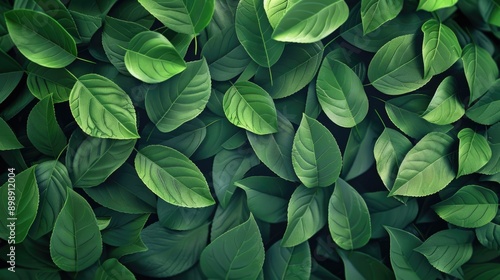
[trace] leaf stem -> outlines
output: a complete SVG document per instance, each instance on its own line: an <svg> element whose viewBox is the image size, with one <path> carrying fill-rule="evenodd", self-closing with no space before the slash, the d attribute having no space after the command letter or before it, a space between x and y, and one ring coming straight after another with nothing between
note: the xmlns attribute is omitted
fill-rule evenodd
<svg viewBox="0 0 500 280"><path fill-rule="evenodd" d="M81 60L79 61L86 62L91 64L95 64L93 65L98 64L96 62L85 59L84 58L76 57L76 59Z"/></svg>
<svg viewBox="0 0 500 280"><path fill-rule="evenodd" d="M384 128L386 128L386 125L378 111L378 110L375 109L375 112L382 124L383 124Z"/></svg>

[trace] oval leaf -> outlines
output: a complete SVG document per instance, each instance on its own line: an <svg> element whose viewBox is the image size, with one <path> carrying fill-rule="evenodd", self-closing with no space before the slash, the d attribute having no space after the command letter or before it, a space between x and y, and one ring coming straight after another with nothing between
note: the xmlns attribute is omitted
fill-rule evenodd
<svg viewBox="0 0 500 280"><path fill-rule="evenodd" d="M486 92L499 76L499 70L497 64L486 50L479 46L471 43L464 47L462 55L462 61L467 82L469 86L470 93L469 106L474 101L480 97Z"/></svg>
<svg viewBox="0 0 500 280"><path fill-rule="evenodd" d="M363 28L363 33L367 34L375 30L380 27L384 23L393 19L400 13L403 7L403 0L361 0L361 17Z"/></svg>
<svg viewBox="0 0 500 280"><path fill-rule="evenodd" d="M299 179L305 186L310 188L317 187L327 187L333 184L339 177L342 165L342 158L340 150L335 139L329 130L316 120L304 115L294 138L292 150L292 161L293 167Z"/></svg>
<svg viewBox="0 0 500 280"><path fill-rule="evenodd" d="M456 80L453 76L448 76L441 82L436 91L426 110L421 117L429 122L439 125L443 125L450 124L460 119L464 115L465 111L464 107L457 94L459 90Z"/></svg>
<svg viewBox="0 0 500 280"><path fill-rule="evenodd" d="M458 1L459 0L420 0L418 5L417 10L424 10L430 12L432 12L441 9L454 6Z"/></svg>
<svg viewBox="0 0 500 280"><path fill-rule="evenodd" d="M139 151L135 159L135 167L138 174L141 179L151 191L167 202L176 206L196 208L209 206L215 203L210 193L206 179L196 165L185 156L179 152L169 147L156 145L152 145L144 148Z"/></svg>
<svg viewBox="0 0 500 280"><path fill-rule="evenodd" d="M466 114L470 119L477 123L487 125L492 125L500 121L500 110L497 109L500 104L500 80L496 80L493 84L481 98L477 102L467 109Z"/></svg>
<svg viewBox="0 0 500 280"><path fill-rule="evenodd" d="M459 143L459 147L458 162L459 164L457 177L473 173L477 171L487 164L490 159L492 155L492 151L485 137L482 135L469 128L464 128L458 133Z"/></svg>
<svg viewBox="0 0 500 280"><path fill-rule="evenodd" d="M54 69L42 67L30 62L28 66L28 77L26 83L31 93L40 100L52 94L54 103L59 103L68 101L72 89L76 81L75 77L66 69Z"/></svg>
<svg viewBox="0 0 500 280"><path fill-rule="evenodd" d="M111 258L102 263L97 270L95 274L95 279L117 280L121 279L122 280L132 280L136 279L133 273L131 272L122 264L115 258Z"/></svg>

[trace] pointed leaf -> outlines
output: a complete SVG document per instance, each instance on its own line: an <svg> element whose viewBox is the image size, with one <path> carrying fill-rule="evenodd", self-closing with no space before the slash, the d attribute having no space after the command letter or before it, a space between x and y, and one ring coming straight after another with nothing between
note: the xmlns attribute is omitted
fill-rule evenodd
<svg viewBox="0 0 500 280"><path fill-rule="evenodd" d="M297 2L299 1L297 0L264 0L264 8L268 19L273 29L275 28L286 12L291 6Z"/></svg>
<svg viewBox="0 0 500 280"><path fill-rule="evenodd" d="M463 48L462 59L466 79L469 86L470 94L469 105L474 101L485 94L490 87L499 76L499 70L496 63L487 51L478 45L473 44L469 44Z"/></svg>
<svg viewBox="0 0 500 280"><path fill-rule="evenodd" d="M467 109L466 114L470 119L477 123L487 125L492 125L500 121L500 111L497 109L500 104L500 80L496 80L481 98L473 105Z"/></svg>
<svg viewBox="0 0 500 280"><path fill-rule="evenodd" d="M485 137L482 135L469 128L464 128L458 133L459 143L459 147L458 162L459 164L457 177L464 175L470 174L475 172L482 168L490 160L492 155L492 151Z"/></svg>
<svg viewBox="0 0 500 280"><path fill-rule="evenodd" d="M465 111L464 106L459 99L458 94L458 86L456 80L453 76L448 76L441 82L436 91L426 110L421 117L429 122L439 125L443 125L450 124L460 119L464 115Z"/></svg>
<svg viewBox="0 0 500 280"><path fill-rule="evenodd" d="M380 27L384 23L393 19L400 13L403 7L403 0L361 0L361 18L363 26L363 33L367 34L375 30Z"/></svg>
<svg viewBox="0 0 500 280"><path fill-rule="evenodd" d="M394 279L393 272L387 268L384 264L373 257L367 254L360 252L356 251L352 251L346 252L341 250L337 250L344 264L345 275L345 279L382 280L390 280Z"/></svg>
<svg viewBox="0 0 500 280"><path fill-rule="evenodd" d="M0 151L14 150L18 149L23 148L23 146L18 140L16 136L5 120L2 118L0 118L0 129L2 137L0 141Z"/></svg>
<svg viewBox="0 0 500 280"><path fill-rule="evenodd" d="M486 165L481 168L478 172L482 174L492 175L500 172L500 123L497 123L489 128L487 131L487 137L488 143L492 151L492 155L491 158Z"/></svg>
<svg viewBox="0 0 500 280"><path fill-rule="evenodd" d="M19 65L17 61L10 56L4 52L0 49L0 59L2 63L0 67L0 103L2 103L13 91L19 83L23 75L23 68Z"/></svg>
<svg viewBox="0 0 500 280"><path fill-rule="evenodd" d="M174 149L164 146L156 145L152 145L144 148L139 151L135 159L135 167L138 174L141 179L151 191L167 202L178 206L196 208L209 206L215 203L210 193L206 179L196 165L184 155Z"/></svg>
<svg viewBox="0 0 500 280"><path fill-rule="evenodd" d="M96 272L95 277L96 279L115 280L132 280L136 279L133 273L128 270L128 269L115 258L111 258L103 262L99 267Z"/></svg>
<svg viewBox="0 0 500 280"><path fill-rule="evenodd" d="M51 94L53 95L53 103L59 103L68 101L72 89L76 82L75 77L70 72L65 69L56 69L46 68L33 63L28 64L28 72L27 85L31 93L40 100Z"/></svg>
<svg viewBox="0 0 500 280"><path fill-rule="evenodd" d="M327 187L333 184L339 177L342 164L342 158L340 150L335 139L329 130L318 121L303 114L302 120L294 138L292 150L292 161L293 167L299 179L305 186L310 188L317 187Z"/></svg>
<svg viewBox="0 0 500 280"><path fill-rule="evenodd" d="M264 278L273 280L286 279L290 279L305 280L309 279L311 272L311 254L308 241L293 247L281 247L279 240L267 250L263 271L264 269Z"/></svg>

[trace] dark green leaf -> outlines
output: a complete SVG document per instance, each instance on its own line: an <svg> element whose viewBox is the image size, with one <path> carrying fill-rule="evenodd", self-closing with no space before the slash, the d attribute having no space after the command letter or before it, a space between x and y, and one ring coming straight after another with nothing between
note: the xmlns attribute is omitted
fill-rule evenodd
<svg viewBox="0 0 500 280"><path fill-rule="evenodd" d="M9 96L19 83L23 75L23 70L21 66L11 57L0 49L0 60L3 62L0 66L0 104Z"/></svg>
<svg viewBox="0 0 500 280"><path fill-rule="evenodd" d="M23 148L23 146L18 140L16 136L12 130L4 119L0 118L0 129L2 137L0 141L0 151L13 150Z"/></svg>
<svg viewBox="0 0 500 280"><path fill-rule="evenodd" d="M294 247L281 247L279 240L267 250L264 266L264 278L273 280L286 279L290 279L305 280L309 279L311 272L311 254L308 242L302 243Z"/></svg>
<svg viewBox="0 0 500 280"><path fill-rule="evenodd" d="M496 80L481 98L477 102L467 109L466 114L470 119L477 123L487 125L491 125L496 123L500 121L500 111L496 109L500 103L499 93L500 91L500 80ZM480 76L483 78L485 76Z"/></svg>
<svg viewBox="0 0 500 280"><path fill-rule="evenodd" d="M400 13L403 7L403 0L361 0L361 18L363 26L363 31L365 35L375 30L380 27L384 23L393 19Z"/></svg>
<svg viewBox="0 0 500 280"><path fill-rule="evenodd" d="M160 224L165 227L169 229L176 230L191 230L200 226L207 222L212 215L215 209L214 205L202 208L188 208L176 206L168 203L161 199L158 202L158 210L157 212Z"/></svg>
<svg viewBox="0 0 500 280"><path fill-rule="evenodd" d="M122 264L115 258L111 258L102 263L97 270L95 275L95 279L108 280L134 280L136 279L133 273L131 272Z"/></svg>

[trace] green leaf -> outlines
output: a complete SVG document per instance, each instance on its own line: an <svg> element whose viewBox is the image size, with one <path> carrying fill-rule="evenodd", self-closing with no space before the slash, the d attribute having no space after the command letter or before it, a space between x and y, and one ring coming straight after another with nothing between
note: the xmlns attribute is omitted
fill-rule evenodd
<svg viewBox="0 0 500 280"><path fill-rule="evenodd" d="M68 10L64 4L59 0L49 1L39 0L35 0L36 4L41 8L42 8L45 13L55 19L75 40L79 40L79 36L77 27L73 18Z"/></svg>
<svg viewBox="0 0 500 280"><path fill-rule="evenodd" d="M75 60L77 55L76 43L69 33L55 20L51 17L43 13L29 10L14 10L9 11L4 14L10 37L20 52L30 60L42 66L50 68L61 68L67 66Z"/></svg>
<svg viewBox="0 0 500 280"><path fill-rule="evenodd" d="M395 18L401 11L403 7L403 0L361 0L361 18L363 26L363 33L367 34L379 28L382 24Z"/></svg>
<svg viewBox="0 0 500 280"><path fill-rule="evenodd" d="M97 220L93 212L91 207L84 198L72 190L68 189L66 200L64 205L56 220L52 234L50 238L50 255L53 261L61 270L68 271L81 271L89 267L98 260L102 252L102 238L97 224Z"/></svg>
<svg viewBox="0 0 500 280"><path fill-rule="evenodd" d="M394 279L393 272L390 270L382 263L375 258L367 254L360 252L356 251L352 251L346 252L341 250L337 250L344 264L345 275L345 279L381 280L385 280Z"/></svg>
<svg viewBox="0 0 500 280"><path fill-rule="evenodd" d="M129 269L135 273L151 277L162 278L169 277L178 274L187 270L195 264L199 260L201 252L205 248L208 235L208 224L192 230L186 231L175 231L162 227L158 222L150 225L141 231L141 237L148 250L126 256L120 259Z"/></svg>
<svg viewBox="0 0 500 280"><path fill-rule="evenodd" d="M462 51L457 38L452 29L441 23L435 19L430 19L422 25L421 29L424 36L422 46L422 52L424 68L424 77L427 77L439 74L445 71L449 68L461 57Z"/></svg>
<svg viewBox="0 0 500 280"><path fill-rule="evenodd" d="M158 1L148 0L139 0L139 3L165 26L179 33L190 34L195 35L201 32L209 23L214 13L214 0L201 1L193 0L162 0Z"/></svg>
<svg viewBox="0 0 500 280"><path fill-rule="evenodd" d="M141 179L151 191L167 202L176 206L196 208L209 206L215 203L210 193L206 179L196 165L184 155L174 149L164 146L156 145L152 145L144 148L139 151L135 159L135 167L138 174Z"/></svg>
<svg viewBox="0 0 500 280"><path fill-rule="evenodd" d="M149 217L149 214L126 214L114 211L106 208L101 207L94 209L95 214L100 217L106 217L110 219L109 225L106 229L102 230L102 238L104 243L113 246L117 247L129 245L135 243L140 236L141 231Z"/></svg>
<svg viewBox="0 0 500 280"><path fill-rule="evenodd" d="M458 229L450 229L446 230L443 230L436 233L431 236L421 245L414 249L416 251L420 253L426 257L432 266L441 271L447 273L452 273L462 265L468 261L472 255L473 248L472 247L472 243L474 236L472 232Z"/></svg>
<svg viewBox="0 0 500 280"><path fill-rule="evenodd" d="M153 31L143 31L134 36L129 43L124 58L125 66L132 76L146 83L159 83L165 81L186 69L186 64L177 51L174 45L165 37L161 34Z"/></svg>
<svg viewBox="0 0 500 280"><path fill-rule="evenodd" d="M176 206L168 203L160 199L157 206L158 210L157 212L160 224L165 227L169 229L176 230L191 230L201 226L209 221L215 209L214 205L202 208L188 208Z"/></svg>
<svg viewBox="0 0 500 280"><path fill-rule="evenodd" d="M188 63L185 71L166 82L160 84L146 95L145 103L148 116L151 120L161 132L170 132L199 115L205 107L209 99L211 91L211 82L207 62L203 59Z"/></svg>
<svg viewBox="0 0 500 280"><path fill-rule="evenodd" d="M481 124L488 125L492 125L500 121L500 111L496 109L500 103L500 99L499 95L500 89L500 80L496 80L486 92L475 104L468 108L465 115L475 122Z"/></svg>
<svg viewBox="0 0 500 280"><path fill-rule="evenodd" d="M455 172L450 161L450 155L454 152L452 151L454 140L446 134L438 132L431 132L422 138L405 156L399 168L397 176L393 187L389 195L397 195L418 197L431 195L445 188L455 177Z"/></svg>
<svg viewBox="0 0 500 280"><path fill-rule="evenodd" d="M281 247L279 240L267 250L263 271L264 269L264 278L273 280L284 279L290 279L305 280L309 279L311 272L311 254L308 241L293 247Z"/></svg>
<svg viewBox="0 0 500 280"><path fill-rule="evenodd" d="M28 64L28 72L27 85L31 93L40 100L52 94L54 103L61 103L69 100L70 93L77 80L75 78L70 72L65 69L56 69L46 68L33 63Z"/></svg>
<svg viewBox="0 0 500 280"><path fill-rule="evenodd" d="M487 131L487 137L488 143L492 151L492 155L491 158L486 165L481 168L478 172L484 174L491 175L500 172L500 123L497 123L489 128Z"/></svg>
<svg viewBox="0 0 500 280"><path fill-rule="evenodd" d="M125 1L120 1L114 5L112 9L109 11L108 16L109 16L126 21L134 22L143 26L146 28L151 28L155 20L154 16L149 13L138 1L130 0L123 0Z"/></svg>
<svg viewBox="0 0 500 280"><path fill-rule="evenodd" d="M395 198L387 197L388 193L387 191L379 191L375 192L364 193L362 196L366 203L369 210L372 230L372 234L371 238L379 238L387 236L387 232L384 230L384 226L388 226L400 228L404 228L414 221L418 213L419 207L416 199L409 199L403 204Z"/></svg>
<svg viewBox="0 0 500 280"><path fill-rule="evenodd" d="M266 13L268 19L273 29L276 28L277 25L283 17L286 12L291 6L297 2L299 1L297 0L264 0L264 9Z"/></svg>
<svg viewBox="0 0 500 280"><path fill-rule="evenodd" d="M265 257L264 248L258 225L251 214L250 218L242 224L228 231L214 240L203 251L200 258L200 262L201 268L206 277L210 279L256 279L263 266Z"/></svg>
<svg viewBox="0 0 500 280"><path fill-rule="evenodd" d="M497 223L490 222L483 226L475 229L476 236L479 243L483 245L485 247L496 251L500 250L500 225Z"/></svg>
<svg viewBox="0 0 500 280"><path fill-rule="evenodd" d="M485 225L494 219L498 210L498 197L493 191L483 187L475 185L469 185L461 188L451 197L436 204L432 207L437 214L444 220L455 225L466 228L477 228Z"/></svg>
<svg viewBox="0 0 500 280"><path fill-rule="evenodd" d="M457 177L473 173L481 169L485 165L486 165L491 158L492 154L492 151L485 137L482 135L469 128L464 128L458 133L459 143L458 166L458 170Z"/></svg>
<svg viewBox="0 0 500 280"><path fill-rule="evenodd" d="M328 214L328 220L329 230L333 240L339 247L345 250L351 250L360 248L367 244L371 236L371 225L370 214L367 205L359 193L351 186L340 178L335 185L334 191L329 201Z"/></svg>
<svg viewBox="0 0 500 280"><path fill-rule="evenodd" d="M156 197L144 184L137 175L133 166L127 163L125 163L118 169L103 183L96 187L90 188L85 188L84 191L96 202L112 210L129 214L137 214L152 213L156 212Z"/></svg>
<svg viewBox="0 0 500 280"><path fill-rule="evenodd" d="M66 146L67 142L66 136L65 136L56 119L54 105L52 95L49 95L44 98L35 105L28 116L27 129L27 136L36 148L41 152L54 158L58 157Z"/></svg>
<svg viewBox="0 0 500 280"><path fill-rule="evenodd" d="M497 263L484 263L480 264L468 264L464 265L463 269L464 271L465 279L493 279L498 278L498 275L500 275L500 268Z"/></svg>
<svg viewBox="0 0 500 280"><path fill-rule="evenodd" d="M301 184L293 193L288 205L287 216L287 226L281 244L284 247L291 247L296 246L306 241L319 231L326 224L327 219L328 200L332 191L327 188L308 188Z"/></svg>
<svg viewBox="0 0 500 280"><path fill-rule="evenodd" d="M255 76L255 82L270 94L274 99L283 98L291 95L308 85L314 78L321 64L323 52L323 44L319 41L312 44L291 44L287 45L280 59L269 69L260 67ZM272 80L269 76L270 71L272 74Z"/></svg>
<svg viewBox="0 0 500 280"><path fill-rule="evenodd" d="M51 231L52 231L55 222L59 213L63 207L67 194L67 189L72 187L72 185L67 169L61 162L54 160L50 161L46 161L35 166L35 175L39 190L40 199L39 200L37 215L30 229L29 234L33 239L38 239Z"/></svg>
<svg viewBox="0 0 500 280"><path fill-rule="evenodd" d="M286 221L287 212L287 206L294 189L293 185L290 185L291 183L277 177L257 176L251 176L235 182L236 186L241 188L246 192L247 202L249 209L255 217L265 222L272 223L277 223Z"/></svg>
<svg viewBox="0 0 500 280"><path fill-rule="evenodd" d="M275 64L282 55L285 45L284 43L273 40L272 36L273 30L266 16L264 9L263 1L259 0L241 0L239 2L235 17L235 26L238 39L250 57L259 65L268 68Z"/></svg>
<svg viewBox="0 0 500 280"><path fill-rule="evenodd" d="M342 165L342 158L340 150L334 137L328 129L316 120L304 115L294 138L292 150L292 162L295 172L302 183L308 188L319 187L327 187L333 184L339 177Z"/></svg>
<svg viewBox="0 0 500 280"><path fill-rule="evenodd" d="M391 99L385 103L385 109L390 119L402 132L411 137L416 139L420 139L430 132L447 132L454 127L451 125L437 125L429 122L420 116L426 111L432 99L429 96L421 94L412 94Z"/></svg>
<svg viewBox="0 0 500 280"><path fill-rule="evenodd" d="M442 125L450 124L457 121L464 115L465 111L464 106L458 96L458 85L456 79L452 76L448 76L441 82L436 91L426 110L422 116L424 119L433 124Z"/></svg>
<svg viewBox="0 0 500 280"><path fill-rule="evenodd" d="M0 66L0 103L2 103L14 90L19 83L23 75L23 68L19 65L17 61L7 54L0 49L0 60L3 62Z"/></svg>
<svg viewBox="0 0 500 280"><path fill-rule="evenodd" d="M84 134L78 130L73 133L70 139L68 149L66 156L66 165L73 183L75 187L87 188L97 186L103 182L127 160L134 147L136 140L119 140L95 138Z"/></svg>
<svg viewBox="0 0 500 280"><path fill-rule="evenodd" d="M78 124L83 131L91 136L102 138L123 139L129 139L140 138L137 131L136 116L135 109L129 96L117 85L109 79L99 75L90 73L79 77L70 94L69 101L72 114Z"/></svg>
<svg viewBox="0 0 500 280"><path fill-rule="evenodd" d="M344 0L320 0L310 1L298 0L286 11L274 28L272 36L274 40L285 42L308 43L312 43L320 40L326 37L340 27L347 19L350 10ZM323 24L318 24L319 21Z"/></svg>
<svg viewBox="0 0 500 280"><path fill-rule="evenodd" d="M280 113L278 113L278 130L276 133L265 135L258 135L247 131L247 137L256 155L269 169L282 178L289 181L297 181L298 179L295 173L292 165L291 154L295 131L293 126L287 118Z"/></svg>
<svg viewBox="0 0 500 280"><path fill-rule="evenodd" d="M233 78L242 73L249 64L251 60L244 48L239 42L234 25L225 29L220 33L210 38L203 47L201 54L207 61L210 72L211 78L216 81L225 81Z"/></svg>
<svg viewBox="0 0 500 280"><path fill-rule="evenodd" d="M494 60L486 50L479 46L471 43L463 48L462 56L462 60L467 82L469 86L470 93L469 106L474 101L484 95L491 86L492 86L499 75L499 69Z"/></svg>
<svg viewBox="0 0 500 280"><path fill-rule="evenodd" d="M205 159L213 156L219 152L223 149L223 144L241 130L229 122L225 117L220 117L212 114L206 113L200 116L200 120L204 122L206 126L206 136L201 143L196 151L192 156L193 159L198 160Z"/></svg>
<svg viewBox="0 0 500 280"><path fill-rule="evenodd" d="M377 140L374 147L374 155L376 162L377 171L385 186L390 192L396 179L399 168L405 156L413 146L411 142L403 135L394 129L386 128L384 130Z"/></svg>
<svg viewBox="0 0 500 280"><path fill-rule="evenodd" d="M122 264L115 258L111 258L103 262L98 268L95 275L95 279L108 280L134 280L136 279L133 273L131 272Z"/></svg>
<svg viewBox="0 0 500 280"><path fill-rule="evenodd" d="M218 205L213 218L210 235L210 240L213 241L218 237L233 228L245 222L249 218L250 214L246 201L246 197L243 191L236 189L235 193L230 200L228 205L224 209L220 203Z"/></svg>
<svg viewBox="0 0 500 280"><path fill-rule="evenodd" d="M222 207L226 207L235 191L236 186L234 182L243 178L246 173L253 167L261 163L252 150L248 149L227 150L223 149L214 157L212 170L213 184L213 188Z"/></svg>
<svg viewBox="0 0 500 280"><path fill-rule="evenodd" d="M1 140L0 141L0 151L14 150L23 148L24 147L18 140L16 136L12 130L4 119L0 118L0 129L2 136Z"/></svg>
<svg viewBox="0 0 500 280"><path fill-rule="evenodd" d="M424 77L423 74L422 54L417 45L416 35L402 35L391 40L379 49L371 61L368 68L368 77L372 86L383 93L390 95L399 95L414 91L427 84L431 77Z"/></svg>
<svg viewBox="0 0 500 280"><path fill-rule="evenodd" d="M259 86L253 83L244 81L236 83L228 89L224 96L223 103L224 112L228 120L233 124L237 126L259 135L263 135L278 132L277 115L276 109L272 99L266 91Z"/></svg>
<svg viewBox="0 0 500 280"><path fill-rule="evenodd" d="M92 38L101 27L102 25L102 19L100 15L92 15L85 12L87 11L79 12L70 9L69 11L71 15L74 20L78 30L78 34L80 35L80 39L78 43L89 44ZM99 5L94 5L97 6Z"/></svg>
<svg viewBox="0 0 500 280"><path fill-rule="evenodd" d="M439 278L439 272L432 267L422 255L413 250L422 244L422 241L412 234L406 231L400 229L386 226L385 228L389 234L390 238L390 254L391 264L397 279L407 279L411 280L428 279L435 279Z"/></svg>
<svg viewBox="0 0 500 280"><path fill-rule="evenodd" d="M126 67L124 59L127 50L128 44L134 36L141 32L148 30L141 25L134 22L130 22L107 16L104 21L104 26L102 36L102 45L106 55L109 60L116 68L121 73L130 75Z"/></svg>
<svg viewBox="0 0 500 280"><path fill-rule="evenodd" d="M106 229L109 225L111 221L111 217L97 217L97 222L99 230L102 231Z"/></svg>
<svg viewBox="0 0 500 280"><path fill-rule="evenodd" d="M337 60L331 59L328 54L323 61L322 65L319 71L316 86L318 100L323 110L330 119L339 126L348 128L353 127L360 123L366 116L368 112L368 100L361 81L354 71L350 69L347 65Z"/></svg>
<svg viewBox="0 0 500 280"><path fill-rule="evenodd" d="M15 168L9 168L6 182L0 188L0 198L3 202L3 206L0 212L0 238L6 240L10 244L19 244L25 239L37 215L37 210L40 198L39 191L35 175L35 167L31 167L17 174Z"/></svg>
<svg viewBox="0 0 500 280"><path fill-rule="evenodd" d="M458 1L459 0L420 0L418 5L417 10L424 10L430 12L432 12L441 9L454 6Z"/></svg>

